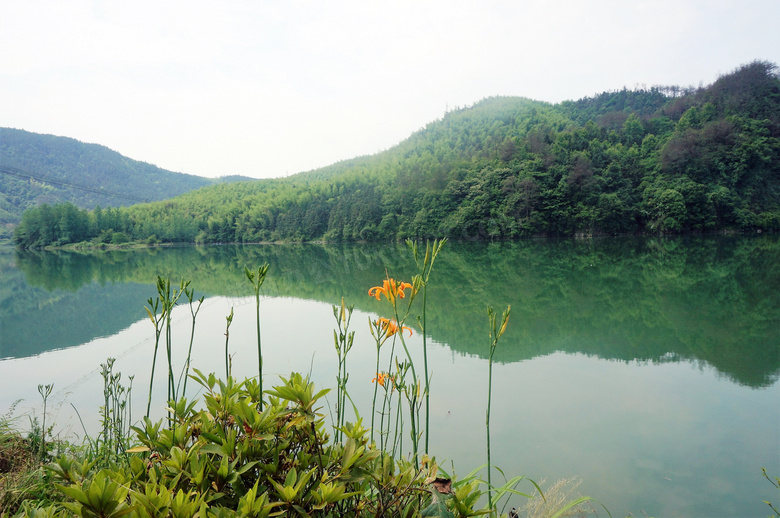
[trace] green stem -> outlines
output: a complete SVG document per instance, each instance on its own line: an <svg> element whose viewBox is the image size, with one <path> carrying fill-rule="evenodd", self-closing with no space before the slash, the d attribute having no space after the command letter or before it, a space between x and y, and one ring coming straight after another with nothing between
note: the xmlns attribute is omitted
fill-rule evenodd
<svg viewBox="0 0 780 518"><path fill-rule="evenodd" d="M371 421L371 435L372 443L374 440L375 411L376 405L376 399L378 391L378 384L379 386L378 379L374 384L374 388L372 404ZM377 378L379 376L380 356L380 350L379 343L377 340L376 366L375 370Z"/></svg>
<svg viewBox="0 0 780 518"><path fill-rule="evenodd" d="M259 410L263 411L263 364L261 340L260 327L260 311L259 307L260 303L259 293L268 271L269 264L266 262L255 271L250 270L245 265L245 274L247 278L252 285L255 293L256 303L256 328L258 356L258 382L260 395Z"/></svg>
<svg viewBox="0 0 780 518"><path fill-rule="evenodd" d="M193 289L185 293L187 294L189 301L190 310L192 317L191 334L189 344L187 357L182 376L180 376L179 385L181 382L181 378L183 375L184 381L183 388L181 394L182 397L186 396L186 390L188 374L191 361L191 354L193 346L196 320L197 315L204 300L202 296L198 301L197 309L193 310ZM178 384L177 389L178 391Z"/></svg>
<svg viewBox="0 0 780 518"><path fill-rule="evenodd" d="M155 371L156 362L159 345L159 341L161 333L161 329L156 326L155 333L155 344L153 358L153 364L152 362L150 381L148 398L147 405L146 417L148 418L150 414L150 409L152 396L154 375Z"/></svg>
<svg viewBox="0 0 780 518"><path fill-rule="evenodd" d="M263 407L263 401L262 397L263 391L263 362L261 341L260 322L260 309L259 290L259 286L257 286L256 293L256 329L258 353L258 379L260 396L259 409L262 413Z"/></svg>
<svg viewBox="0 0 780 518"><path fill-rule="evenodd" d="M488 396L486 414L487 452L488 504L488 508L493 515L492 485L491 474L492 470L491 461L490 438L490 415L492 396L492 370L494 353L499 339L505 331L512 306L508 306L503 313L500 326L498 324L496 318L496 314L492 306L488 306L487 312L488 312L490 335L491 341L489 351L489 357Z"/></svg>
<svg viewBox="0 0 780 518"><path fill-rule="evenodd" d="M410 400L410 407L413 449L413 454L415 461L415 466L418 467L418 441L416 433L415 415L414 410L416 399L416 389ZM413 360L403 337L402 326L403 325L399 324L399 334L401 343L405 351L410 364L413 380L415 387L418 380Z"/></svg>
<svg viewBox="0 0 780 518"><path fill-rule="evenodd" d="M166 321L166 345L168 365L168 397L169 401L176 399L175 393L174 376L172 366L172 345L170 309Z"/></svg>
<svg viewBox="0 0 780 518"><path fill-rule="evenodd" d="M492 496L491 467L490 431L490 414L492 394L492 360L494 347L491 347L491 352L489 358L489 369L488 392L488 397L486 415L487 450L487 461L488 495L488 509L491 509L491 514L493 509Z"/></svg>
<svg viewBox="0 0 780 518"><path fill-rule="evenodd" d="M428 365L427 352L427 340L426 311L427 289L427 282L423 286L422 326L423 336L424 369L425 383L425 452L429 452L429 417L430 399Z"/></svg>
<svg viewBox="0 0 780 518"><path fill-rule="evenodd" d="M403 447L403 421L402 414L401 410L402 402L400 395L399 395L397 408L393 447L392 450L392 455L395 456L397 451L398 452L402 451Z"/></svg>
<svg viewBox="0 0 780 518"><path fill-rule="evenodd" d="M230 315L226 318L226 322L227 320L225 335L226 339L225 344L225 357L226 379L229 383L230 376L229 347L229 328L231 324L233 316L233 309L231 306L231 311ZM262 395L261 397L261 405L262 403Z"/></svg>

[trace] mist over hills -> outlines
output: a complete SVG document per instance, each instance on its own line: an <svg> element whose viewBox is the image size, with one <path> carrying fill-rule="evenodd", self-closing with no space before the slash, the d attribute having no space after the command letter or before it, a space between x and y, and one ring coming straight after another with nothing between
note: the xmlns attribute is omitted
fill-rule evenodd
<svg viewBox="0 0 780 518"><path fill-rule="evenodd" d="M386 240L448 236L457 239L507 239L537 236L780 230L780 80L774 63L754 61L716 79L709 87L685 88L670 86L633 90L623 89L554 105L517 97L495 97L449 112L389 150L371 156L359 157L281 179L215 185L167 200L123 208L111 219L76 211L31 211L16 231L16 243L27 248L94 239L109 232L148 242L242 242L327 240L331 241ZM71 218L78 222L62 231L40 231L44 226Z"/></svg>

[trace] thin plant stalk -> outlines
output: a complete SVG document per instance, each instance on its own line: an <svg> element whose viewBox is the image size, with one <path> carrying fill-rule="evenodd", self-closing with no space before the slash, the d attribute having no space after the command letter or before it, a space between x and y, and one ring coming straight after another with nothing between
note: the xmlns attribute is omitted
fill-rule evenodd
<svg viewBox="0 0 780 518"><path fill-rule="evenodd" d="M425 388L425 451L429 451L430 407L430 377L428 368L427 347L427 323L426 316L427 294L427 286L433 266L435 260L444 245L447 241L447 237L440 240L434 240L432 247L429 240L426 240L426 253L421 263L420 256L416 241L408 239L406 243L412 254L416 264L421 282L423 292L422 313L420 322L422 330Z"/></svg>
<svg viewBox="0 0 780 518"><path fill-rule="evenodd" d="M384 450L388 443L390 434L390 424L391 420L390 416L393 409L393 392L391 391L389 397L385 386L385 394L382 400L382 411L378 414L382 416L379 425L379 449ZM392 368L395 351L395 336L393 336L393 341L390 347L390 363L387 367L387 374L389 375ZM400 386L397 383L399 379L396 375L396 378L392 380L391 388L399 389ZM385 431L385 416L387 416L387 428ZM379 376L378 371L376 376Z"/></svg>
<svg viewBox="0 0 780 518"><path fill-rule="evenodd" d="M191 362L191 355L193 346L196 320L197 315L204 300L204 296L197 300L197 307L193 310L194 290L185 288L184 293L188 300L190 310L192 318L191 330L191 334L189 343L188 352L184 368L177 385L177 391L183 377L184 383L183 388L180 394L183 398L186 394L186 391L188 374Z"/></svg>
<svg viewBox="0 0 780 518"><path fill-rule="evenodd" d="M391 422L392 402L392 398L393 392L391 391L388 398L387 390L385 390L381 414L380 433L380 448L384 449L387 445L389 438L389 434ZM388 375L392 370L393 362L395 358L396 335L393 335L391 346L387 371ZM399 382L400 378L396 377L392 386L397 389L401 387L395 383ZM387 417L387 426L386 431L384 425L386 415ZM399 401L400 399L400 391L399 393Z"/></svg>
<svg viewBox="0 0 780 518"><path fill-rule="evenodd" d="M376 362L375 369L376 377L372 380L375 382L373 394L371 416L371 434L372 442L374 439L374 428L376 409L376 400L380 383L380 378L382 374L380 371L380 358L381 348L391 335L393 337L391 323L385 319L377 319L372 321L369 316L368 320L371 333L375 340L376 348ZM394 349L394 346L391 351L391 362ZM388 397L385 392L385 399Z"/></svg>
<svg viewBox="0 0 780 518"><path fill-rule="evenodd" d="M172 360L172 311L178 300L191 281L181 279L179 288L171 289L170 279L157 276L157 287L162 306L163 313L165 321L165 329L166 351L168 363L168 391L167 393L169 401L176 399L176 388L174 378Z"/></svg>
<svg viewBox="0 0 780 518"><path fill-rule="evenodd" d="M389 444L390 429L392 422L392 406L393 392L398 391L399 405L401 404L401 394L403 390L403 379L405 375L401 375L399 369L399 363L395 354L397 338L395 333L392 338L388 367L386 372L388 377L393 370L395 364L395 376L391 378L392 385L389 396L385 386L385 391L381 414L382 418L380 425L380 433L383 435L384 441L380 441L380 448L384 450ZM384 426L385 416L387 417L387 427ZM408 370L408 364L405 369Z"/></svg>
<svg viewBox="0 0 780 518"><path fill-rule="evenodd" d="M334 440L338 443L341 439L342 435L341 431L345 423L345 414L347 394L346 388L349 375L347 371L347 355L353 346L354 338L354 332L349 332L349 327L354 306L346 306L343 297L340 306L333 306L333 313L337 323L337 331L334 329L334 346L336 350L338 359L337 390L336 415L336 424L334 434Z"/></svg>
<svg viewBox="0 0 780 518"><path fill-rule="evenodd" d="M124 437L130 437L132 418L132 387L135 375L130 375L132 376L128 376L129 381L129 385L127 393L127 417L126 428L124 432Z"/></svg>
<svg viewBox="0 0 780 518"><path fill-rule="evenodd" d="M258 379L260 395L259 408L261 412L263 408L262 392L263 394L263 363L260 326L260 289L267 275L269 264L266 262L255 271L251 270L245 266L245 274L252 285L255 293L256 305L256 328L258 359Z"/></svg>
<svg viewBox="0 0 780 518"><path fill-rule="evenodd" d="M52 392L54 384L48 384L44 385L38 384L38 391L43 400L43 408L42 425L40 442L39 453L40 459L43 459L45 454L46 448L45 444L46 440L46 425L47 403L48 398Z"/></svg>
<svg viewBox="0 0 780 518"><path fill-rule="evenodd" d="M397 405L395 425L394 436L392 451L392 455L395 456L397 452L403 451L403 424L402 401L399 391L399 396ZM390 402L392 404L392 393Z"/></svg>
<svg viewBox="0 0 780 518"><path fill-rule="evenodd" d="M490 340L491 338L489 352L488 394L486 416L487 450L487 463L488 509L493 513L491 470L490 427L490 413L492 398L492 376L493 356L499 339L506 329L511 309L511 306L507 306L502 315L500 326L497 321L496 314L492 306L488 306L488 315L490 327Z"/></svg>
<svg viewBox="0 0 780 518"><path fill-rule="evenodd" d="M230 369L229 346L229 330L234 314L234 309L235 308L231 307L231 312L226 318L226 328L225 335L226 339L225 344L225 362L226 376L226 380L230 380L231 369Z"/></svg>
<svg viewBox="0 0 780 518"><path fill-rule="evenodd" d="M429 452L429 435L430 397L430 380L428 366L427 346L426 313L427 289L427 282L423 282L422 320L421 321L423 344L424 376L425 378L425 452Z"/></svg>
<svg viewBox="0 0 780 518"><path fill-rule="evenodd" d="M418 390L413 389L410 394L407 390L408 401L409 399L411 421L410 423L413 448L413 452L416 468L418 461L418 441L417 432L419 416L415 416L414 408L417 408L417 399L419 396ZM413 381L413 386L416 387L418 382L415 367L411 355L403 337L403 333L400 333L400 340L409 361L409 366L411 369Z"/></svg>
<svg viewBox="0 0 780 518"><path fill-rule="evenodd" d="M147 301L150 307L145 307L150 319L155 327L155 342L151 372L148 399L147 404L146 417L148 418L150 414L151 401L153 388L154 377L157 355L161 333L162 333L162 323L165 316L165 309L158 315L158 310L160 307L160 298L158 297L154 299L150 298Z"/></svg>
<svg viewBox="0 0 780 518"><path fill-rule="evenodd" d="M374 439L374 429L375 415L376 401L379 383L377 381L374 386L371 415L371 434L372 442ZM380 364L380 347L381 347L379 330L379 325L377 322L376 327L377 334L375 335L376 343L376 362L375 373L378 378L380 374L379 370ZM375 325L369 316L369 326L373 335L374 333Z"/></svg>

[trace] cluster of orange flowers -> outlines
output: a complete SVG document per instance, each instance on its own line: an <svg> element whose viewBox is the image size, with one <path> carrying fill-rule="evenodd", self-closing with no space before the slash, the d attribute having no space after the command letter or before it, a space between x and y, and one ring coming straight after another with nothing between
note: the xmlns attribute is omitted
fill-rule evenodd
<svg viewBox="0 0 780 518"><path fill-rule="evenodd" d="M368 295L374 297L379 301L382 294L393 304L395 304L396 299L401 299L405 297L405 293L404 290L408 288L414 290L413 285L409 283L395 280L391 278L383 280L383 285L373 287L368 290Z"/></svg>
<svg viewBox="0 0 780 518"><path fill-rule="evenodd" d="M368 290L368 295L380 300L382 295L394 306L397 300L405 298L406 294L404 290L409 289L414 296L414 286L407 282L400 281L390 278L386 278L383 282L383 286L377 286L373 287ZM408 331L410 337L412 333L411 328L401 325L396 321L385 318L379 318L375 323L378 327L380 337L383 337L383 341L394 335ZM394 388L395 378L387 373L377 373L376 377L372 379L372 383L376 382L384 388L388 382Z"/></svg>
<svg viewBox="0 0 780 518"><path fill-rule="evenodd" d="M384 388L386 383L394 383L394 377L386 373L377 373L376 377L372 379L372 383L377 382Z"/></svg>

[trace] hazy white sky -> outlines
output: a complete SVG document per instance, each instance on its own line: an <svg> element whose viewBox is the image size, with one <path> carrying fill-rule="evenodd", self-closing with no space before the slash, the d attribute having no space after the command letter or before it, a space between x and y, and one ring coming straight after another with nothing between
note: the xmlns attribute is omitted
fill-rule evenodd
<svg viewBox="0 0 780 518"><path fill-rule="evenodd" d="M491 95L516 95L554 103L636 85L712 83L718 76L757 58L780 64L780 0L519 0L309 1L295 0L203 1L1 0L0 13L0 126L71 137L82 141L105 145L127 156L173 170L210 177L235 174L257 177L279 177L392 147L429 122L442 117L447 107L466 106Z"/></svg>

